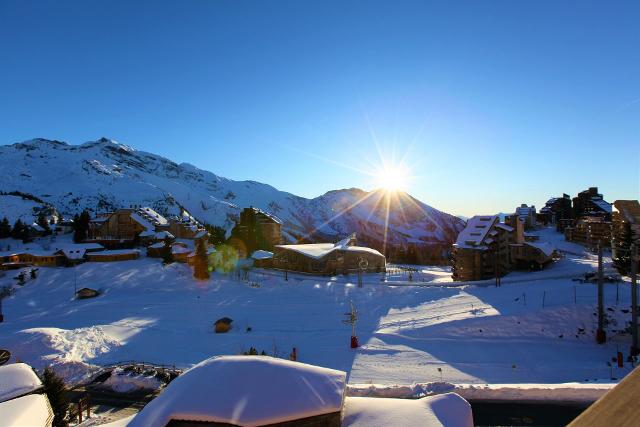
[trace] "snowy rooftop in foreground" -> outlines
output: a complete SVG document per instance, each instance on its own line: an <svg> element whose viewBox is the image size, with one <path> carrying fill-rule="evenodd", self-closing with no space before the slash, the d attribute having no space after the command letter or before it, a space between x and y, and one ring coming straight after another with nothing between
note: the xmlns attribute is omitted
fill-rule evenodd
<svg viewBox="0 0 640 427"><path fill-rule="evenodd" d="M349 397L345 399L345 405L342 426L358 427L379 426L428 426L432 427L443 426L469 427L473 426L473 420L471 408L468 402L454 392L440 395L415 399L374 398L368 397Z"/></svg>
<svg viewBox="0 0 640 427"><path fill-rule="evenodd" d="M205 360L184 373L172 382L161 395L149 403L131 422L129 426L165 425L171 420L205 421L250 426L264 425L337 412L341 412L346 376L345 372L264 356L221 356ZM241 378L249 379L242 382Z"/></svg>
<svg viewBox="0 0 640 427"><path fill-rule="evenodd" d="M30 366L24 363L15 363L0 367L0 403L35 391L42 387L42 383Z"/></svg>
<svg viewBox="0 0 640 427"><path fill-rule="evenodd" d="M53 419L53 412L46 396L38 394L24 396L7 402L0 403L0 419L3 426L28 427L50 426Z"/></svg>

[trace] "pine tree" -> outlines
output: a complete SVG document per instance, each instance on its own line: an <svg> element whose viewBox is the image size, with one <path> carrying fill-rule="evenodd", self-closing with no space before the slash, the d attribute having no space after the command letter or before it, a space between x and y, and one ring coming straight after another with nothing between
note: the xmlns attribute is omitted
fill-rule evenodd
<svg viewBox="0 0 640 427"><path fill-rule="evenodd" d="M87 239L89 226L90 218L88 211L84 210L78 217L78 215L74 216L74 241L77 243L82 242Z"/></svg>
<svg viewBox="0 0 640 427"><path fill-rule="evenodd" d="M49 223L49 222L44 214L40 213L38 216L37 220L37 224L40 226L44 229L44 235L50 235L51 233L51 229Z"/></svg>
<svg viewBox="0 0 640 427"><path fill-rule="evenodd" d="M624 224L624 230L619 241L616 244L616 256L613 261L614 266L620 274L625 275L630 274L631 260L631 246L633 242L632 232L630 224L628 222Z"/></svg>
<svg viewBox="0 0 640 427"><path fill-rule="evenodd" d="M44 390L54 412L53 427L68 427L67 417L70 401L67 392L67 387L63 381L52 369L47 367L44 371L42 379Z"/></svg>
<svg viewBox="0 0 640 427"><path fill-rule="evenodd" d="M10 224L7 218L5 216L0 223L0 239L10 237L12 229Z"/></svg>
<svg viewBox="0 0 640 427"><path fill-rule="evenodd" d="M209 271L207 251L206 250L204 241L201 239L197 241L196 252L194 263L194 278L201 280L207 280L210 276Z"/></svg>
<svg viewBox="0 0 640 427"><path fill-rule="evenodd" d="M14 225L11 232L11 237L17 240L21 240L23 238L25 226L24 225L20 219L18 219L14 224Z"/></svg>

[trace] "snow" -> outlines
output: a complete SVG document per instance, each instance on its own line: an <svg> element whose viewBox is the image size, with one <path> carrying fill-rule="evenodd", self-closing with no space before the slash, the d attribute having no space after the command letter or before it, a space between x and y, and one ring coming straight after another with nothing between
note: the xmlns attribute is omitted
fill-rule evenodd
<svg viewBox="0 0 640 427"><path fill-rule="evenodd" d="M596 198L591 198L591 202L592 202L603 211L609 213L613 212L612 211L612 205L602 199Z"/></svg>
<svg viewBox="0 0 640 427"><path fill-rule="evenodd" d="M256 260L271 259L273 258L273 253L268 251L262 250L257 250L252 253L251 258Z"/></svg>
<svg viewBox="0 0 640 427"><path fill-rule="evenodd" d="M8 365L0 366L0 403L38 390L42 387L41 381L30 366L24 363L14 363Z"/></svg>
<svg viewBox="0 0 640 427"><path fill-rule="evenodd" d="M0 189L5 191L18 190L37 195L53 205L63 214L69 217L85 208L94 213L97 205L105 206L106 211L133 205L151 206L156 213L166 217L181 215L181 207L187 210L184 216L197 218L199 222L223 226L229 232L243 207L255 206L282 222L283 234L292 243L311 230L318 230L329 239L355 230L361 238L383 242L387 213L383 202L384 192L366 192L356 189L333 191L312 199L303 198L254 181L233 181L187 164L178 164L160 156L127 148L106 138L80 145L72 145L37 139L18 144L0 146L0 169L4 170ZM461 220L431 207L403 193L400 201L391 208L389 214L387 242L400 244L410 241L451 243L463 225ZM30 216L29 223L36 219Z"/></svg>
<svg viewBox="0 0 640 427"><path fill-rule="evenodd" d="M0 420L2 420L2 425L8 427L50 427L53 419L53 412L46 396L45 395L33 394L16 399L0 403Z"/></svg>
<svg viewBox="0 0 640 427"><path fill-rule="evenodd" d="M349 388L374 386L375 390L413 390L417 384L425 393L441 382L457 388L436 388L439 392L456 391L466 398L461 385L472 385L476 394L504 392L505 396L518 394L517 384L535 384L545 387L562 384L605 387L614 384L631 370L627 363L623 369L606 365L620 348L626 353L630 343L630 335L621 333L629 319L630 283L627 278L617 284L605 284L605 308L612 321L608 327L609 342L599 346L595 342L596 285L572 280L596 269L597 257L578 244L564 241L563 235L549 228L540 230L540 241L555 246L562 257L540 272L509 272L498 289L491 280L466 283L453 282L447 267L418 266L412 281L392 268L389 273L364 273L362 289L357 287L357 275L321 277L290 273L286 282L281 272L259 269L249 270L247 281L236 280L236 276L214 272L210 281L195 281L192 268L179 262L164 266L159 259L144 258L122 263L84 263L72 268L39 268L38 277L16 287L13 273L0 276L0 286L14 286L15 294L2 300L5 320L0 329L0 341L14 356L38 369L51 365L72 383L87 377L100 366L128 359L187 367L215 355L237 354L252 348L286 357L294 346L302 362L348 372ZM352 299L360 316L355 328L362 346L356 350L349 349L350 327L341 323ZM85 300L74 299L74 284L101 290L101 298ZM235 328L226 334L214 334L212 322L222 317L233 318ZM605 253L605 274L611 271L611 258ZM491 386L502 385L497 392Z"/></svg>
<svg viewBox="0 0 640 427"><path fill-rule="evenodd" d="M40 203L28 199L24 199L20 196L6 195L0 195L0 219L6 217L12 226L18 218L25 224L32 224L37 218L34 214L35 210L41 209L44 206Z"/></svg>
<svg viewBox="0 0 640 427"><path fill-rule="evenodd" d="M555 250L554 246L546 242L524 242L524 244L538 249L548 256L552 256Z"/></svg>
<svg viewBox="0 0 640 427"><path fill-rule="evenodd" d="M494 224L498 221L498 217L494 215L495 216L475 216L469 219L465 228L459 234L456 241L456 246L459 248L483 248L482 244Z"/></svg>
<svg viewBox="0 0 640 427"><path fill-rule="evenodd" d="M140 254L140 251L137 249L116 249L112 250L105 250L89 254L95 256L119 255L136 254Z"/></svg>
<svg viewBox="0 0 640 427"><path fill-rule="evenodd" d="M164 248L165 244L164 242L160 242L153 244L148 247L150 248L159 249Z"/></svg>
<svg viewBox="0 0 640 427"><path fill-rule="evenodd" d="M146 230L139 234L142 236L153 236L155 233L155 226L149 221L136 212L132 212L130 215L132 219L139 223Z"/></svg>
<svg viewBox="0 0 640 427"><path fill-rule="evenodd" d="M371 248L356 246L347 246L344 240L335 244L331 243L302 244L290 245L276 245L277 248L282 248L294 251L315 259L321 259L335 250L354 252L366 252L382 256L379 251Z"/></svg>
<svg viewBox="0 0 640 427"><path fill-rule="evenodd" d="M474 426L471 408L468 402L455 393L447 393L441 395L412 400L404 399L353 397L346 397L345 402L342 427L376 427L397 426L470 427Z"/></svg>
<svg viewBox="0 0 640 427"><path fill-rule="evenodd" d="M165 425L171 420L205 421L240 425L249 427L276 423L341 411L345 382L345 372L263 356L224 356L211 358L198 364L174 380L161 395L152 401L130 422L129 426Z"/></svg>
<svg viewBox="0 0 640 427"><path fill-rule="evenodd" d="M167 225L168 223L167 219L151 208L149 207L145 207L141 208L141 210L144 214L149 216L156 224L163 225Z"/></svg>
<svg viewBox="0 0 640 427"><path fill-rule="evenodd" d="M110 377L101 384L103 386L117 392L125 393L142 390L157 390L162 387L163 383L153 375L148 376L143 374L136 374L127 372L120 368L116 368L112 372Z"/></svg>

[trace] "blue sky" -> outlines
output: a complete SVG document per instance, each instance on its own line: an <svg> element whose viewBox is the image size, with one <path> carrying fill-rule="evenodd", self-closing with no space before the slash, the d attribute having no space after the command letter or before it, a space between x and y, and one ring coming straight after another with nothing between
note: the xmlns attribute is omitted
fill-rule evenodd
<svg viewBox="0 0 640 427"><path fill-rule="evenodd" d="M596 184L609 200L640 197L640 2L474 1L465 2L389 1L317 1L41 2L2 0L0 4L0 145L43 136L76 144L103 136L232 178L257 180L311 198L332 189L352 187L373 188L373 177L363 173L379 163L376 145L387 158L405 156L414 176L407 188L410 193L436 208L463 215L509 211L522 202L541 204L551 195L576 192Z"/></svg>

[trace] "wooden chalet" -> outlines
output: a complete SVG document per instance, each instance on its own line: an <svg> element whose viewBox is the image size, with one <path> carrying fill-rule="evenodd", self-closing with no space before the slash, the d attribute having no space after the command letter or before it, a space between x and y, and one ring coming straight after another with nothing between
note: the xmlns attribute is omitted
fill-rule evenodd
<svg viewBox="0 0 640 427"><path fill-rule="evenodd" d="M87 253L86 255L87 261L94 262L114 262L132 260L138 259L140 255L140 251L133 249L121 249L119 250L107 250L99 252Z"/></svg>
<svg viewBox="0 0 640 427"><path fill-rule="evenodd" d="M352 272L381 272L386 270L386 258L379 251L367 247L357 246L355 233L349 237L336 243L299 244L291 245L275 245L272 264L274 268L279 269L314 274L327 275L344 274Z"/></svg>

